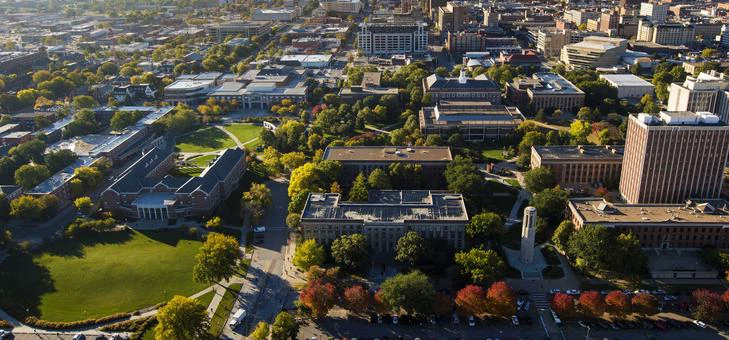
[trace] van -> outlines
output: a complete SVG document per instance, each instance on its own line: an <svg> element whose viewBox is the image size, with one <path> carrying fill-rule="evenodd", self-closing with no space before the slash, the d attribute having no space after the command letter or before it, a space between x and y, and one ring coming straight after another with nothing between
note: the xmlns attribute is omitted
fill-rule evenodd
<svg viewBox="0 0 729 340"><path fill-rule="evenodd" d="M229 323L230 328L235 328L246 316L246 312L245 310L241 308L236 311L233 315Z"/></svg>

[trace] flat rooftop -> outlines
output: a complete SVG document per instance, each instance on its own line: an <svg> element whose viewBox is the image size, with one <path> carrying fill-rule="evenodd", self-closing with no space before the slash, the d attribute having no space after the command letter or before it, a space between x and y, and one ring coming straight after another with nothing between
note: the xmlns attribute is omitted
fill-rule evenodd
<svg viewBox="0 0 729 340"><path fill-rule="evenodd" d="M575 198L569 200L570 210L577 214L584 223L609 225L614 224L637 224L666 223L679 225L684 224L714 224L725 225L729 224L729 202L722 200L693 200L685 204L636 204L608 203L599 198Z"/></svg>
<svg viewBox="0 0 729 340"><path fill-rule="evenodd" d="M471 125L477 126L482 125L517 126L526 119L517 107L501 105L495 105L488 102L460 101L451 101L441 100L437 106L431 107L424 107L421 111L421 122L424 122L426 126Z"/></svg>
<svg viewBox="0 0 729 340"><path fill-rule="evenodd" d="M436 161L445 162L450 162L452 158L451 152L449 147L432 146L420 146L410 147L404 146L398 147L394 146L390 147L372 146L331 146L326 148L324 153L322 159L335 161L384 162L432 162Z"/></svg>
<svg viewBox="0 0 729 340"><path fill-rule="evenodd" d="M717 115L709 112L672 111L662 111L656 116L645 113L641 113L637 115L631 115L628 119L633 119L650 129L666 127L686 126L689 127L699 127L703 129L729 129L729 127L721 121Z"/></svg>
<svg viewBox="0 0 729 340"><path fill-rule="evenodd" d="M654 87L654 85L647 81L635 75L631 74L601 74L600 78L605 80L617 86L637 86Z"/></svg>
<svg viewBox="0 0 729 340"><path fill-rule="evenodd" d="M583 94L585 93L565 78L558 74L547 72L542 72L540 73L536 73L532 76L536 79L539 79L542 83L542 87L538 88L531 88L530 91L537 94Z"/></svg>
<svg viewBox="0 0 729 340"><path fill-rule="evenodd" d="M533 146L533 148L542 160L611 160L622 161L624 150L624 146L620 145L610 146L584 145L554 145L550 146Z"/></svg>
<svg viewBox="0 0 729 340"><path fill-rule="evenodd" d="M309 195L301 217L301 221L332 220L338 220L361 221L365 223L375 223L379 222L394 223L402 223L406 221L426 221L441 222L445 221L467 223L469 219L465 207L463 198L460 194L422 190L404 191L391 190L379 191L369 191L369 200L365 202L343 202L339 193L313 193Z"/></svg>

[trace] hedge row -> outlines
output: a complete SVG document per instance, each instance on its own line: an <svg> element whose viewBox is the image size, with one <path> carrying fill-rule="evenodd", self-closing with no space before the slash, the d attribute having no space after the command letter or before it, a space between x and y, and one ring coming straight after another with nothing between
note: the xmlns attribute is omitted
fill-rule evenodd
<svg viewBox="0 0 729 340"><path fill-rule="evenodd" d="M145 322L146 322L155 316L149 316L151 317L132 319L123 321L107 325L100 328L101 331L108 332L137 332L141 330Z"/></svg>
<svg viewBox="0 0 729 340"><path fill-rule="evenodd" d="M145 337L146 332L154 331L154 329L156 326L158 322L156 316L152 316L152 317L147 318L145 322L140 325L138 330L134 333L131 335L130 339L133 340L140 340Z"/></svg>
<svg viewBox="0 0 729 340"><path fill-rule="evenodd" d="M132 313L118 313L115 314L95 319L91 319L69 322L57 322L42 320L32 316L25 318L24 323L35 328L48 329L61 330L74 329L107 323L124 319L131 317Z"/></svg>

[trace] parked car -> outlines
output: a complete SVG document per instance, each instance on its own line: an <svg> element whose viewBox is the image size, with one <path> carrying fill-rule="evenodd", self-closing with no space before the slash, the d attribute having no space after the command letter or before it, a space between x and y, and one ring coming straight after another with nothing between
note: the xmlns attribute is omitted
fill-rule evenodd
<svg viewBox="0 0 729 340"><path fill-rule="evenodd" d="M452 324L455 325L459 325L460 323L460 321L458 315L454 312L452 316Z"/></svg>
<svg viewBox="0 0 729 340"><path fill-rule="evenodd" d="M708 326L705 323L699 320L693 320L693 324L701 328L705 328Z"/></svg>
<svg viewBox="0 0 729 340"><path fill-rule="evenodd" d="M74 335L72 339L73 340L86 340L86 336L82 334L78 333L79 334Z"/></svg>
<svg viewBox="0 0 729 340"><path fill-rule="evenodd" d="M511 322L513 326L519 326L519 320L517 316L515 315L514 314L511 318Z"/></svg>
<svg viewBox="0 0 729 340"><path fill-rule="evenodd" d="M392 318L392 323L393 325L397 325L399 321L399 319L397 315L393 315Z"/></svg>
<svg viewBox="0 0 729 340"><path fill-rule="evenodd" d="M476 325L474 316L469 316L468 319L468 325L471 327L475 327L475 325Z"/></svg>
<svg viewBox="0 0 729 340"><path fill-rule="evenodd" d="M579 295L581 293L580 290L576 289L570 289L566 291L566 294L571 295Z"/></svg>
<svg viewBox="0 0 729 340"><path fill-rule="evenodd" d="M671 295L667 295L663 297L663 300L666 301L676 301L679 299L675 296Z"/></svg>
<svg viewBox="0 0 729 340"><path fill-rule="evenodd" d="M554 294L561 293L561 290L559 289L550 289L550 294Z"/></svg>
<svg viewBox="0 0 729 340"><path fill-rule="evenodd" d="M15 339L15 338L14 334L10 331L0 330L0 340L11 340Z"/></svg>

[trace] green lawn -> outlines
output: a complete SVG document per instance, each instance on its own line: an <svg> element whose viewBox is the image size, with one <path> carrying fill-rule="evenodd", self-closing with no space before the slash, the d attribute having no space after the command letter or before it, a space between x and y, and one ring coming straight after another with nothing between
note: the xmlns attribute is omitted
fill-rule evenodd
<svg viewBox="0 0 729 340"><path fill-rule="evenodd" d="M177 166L169 170L169 175L175 177L194 177L200 175L204 169L203 167L187 166Z"/></svg>
<svg viewBox="0 0 729 340"><path fill-rule="evenodd" d="M242 284L231 284L225 292L219 305L210 321L209 333L216 337L218 337L222 332L228 320L238 293L242 289Z"/></svg>
<svg viewBox="0 0 729 340"><path fill-rule="evenodd" d="M210 304L215 295L215 292L216 291L212 290L197 298L195 299L202 305L207 308Z"/></svg>
<svg viewBox="0 0 729 340"><path fill-rule="evenodd" d="M193 132L177 138L177 143L176 147L179 152L199 153L219 150L227 148L231 148L236 146L235 142L224 132L214 127L203 127Z"/></svg>
<svg viewBox="0 0 729 340"><path fill-rule="evenodd" d="M235 135L241 143L245 143L259 137L260 133L264 128L261 126L249 124L233 124L223 127L228 131ZM256 144L255 143L248 144L246 145Z"/></svg>
<svg viewBox="0 0 729 340"><path fill-rule="evenodd" d="M0 296L10 296L0 302L2 308L18 317L23 317L27 308L31 314L50 321L72 321L105 316L120 312L128 312L160 303L177 294L189 296L207 287L192 281L192 268L194 264L194 256L201 245L200 241L187 238L182 231L161 231L147 232L125 231L80 237L75 240L64 240L53 243L29 255L14 255L7 259L0 267Z"/></svg>
<svg viewBox="0 0 729 340"><path fill-rule="evenodd" d="M498 148L490 149L486 149L482 150L482 154L486 162L495 162L493 163L499 162L504 160L503 152L503 148Z"/></svg>
<svg viewBox="0 0 729 340"><path fill-rule="evenodd" d="M216 158L218 156L214 155L202 155L204 156L200 156L190 159L189 158L186 162L192 165L194 165L203 168L207 167L209 162Z"/></svg>

